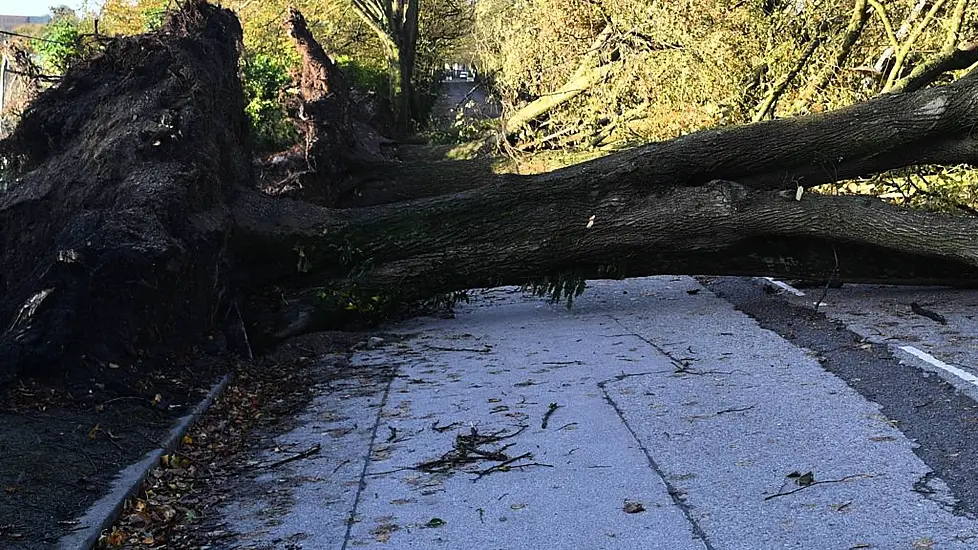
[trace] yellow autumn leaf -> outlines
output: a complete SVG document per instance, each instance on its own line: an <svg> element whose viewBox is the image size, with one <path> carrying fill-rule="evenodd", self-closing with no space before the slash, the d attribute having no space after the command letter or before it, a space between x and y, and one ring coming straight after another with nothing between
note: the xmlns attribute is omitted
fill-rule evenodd
<svg viewBox="0 0 978 550"><path fill-rule="evenodd" d="M124 534L120 531L116 530L109 534L105 541L111 546L122 546L125 542L126 538Z"/></svg>

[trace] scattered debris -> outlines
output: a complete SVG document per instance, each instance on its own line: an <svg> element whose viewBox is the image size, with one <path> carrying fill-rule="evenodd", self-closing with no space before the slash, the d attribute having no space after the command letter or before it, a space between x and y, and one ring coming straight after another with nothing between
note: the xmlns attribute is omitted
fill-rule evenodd
<svg viewBox="0 0 978 550"><path fill-rule="evenodd" d="M816 485L847 482L875 477L873 474L858 474L846 476L839 479L815 481L812 471L804 474L797 472L793 472L786 477L794 480L798 487L788 491L784 491L763 497L765 501L778 497L790 495L805 489Z"/></svg>
<svg viewBox="0 0 978 550"><path fill-rule="evenodd" d="M625 500L623 507L623 511L629 514L633 514L642 512L646 510L643 503L637 501L633 501Z"/></svg>
<svg viewBox="0 0 978 550"><path fill-rule="evenodd" d="M374 336L375 337L368 337L366 345L367 349L374 349L379 347L386 341L382 338Z"/></svg>
<svg viewBox="0 0 978 550"><path fill-rule="evenodd" d="M914 313L928 318L942 325L947 325L947 321L945 317L931 310L924 308L914 301L911 305L911 309Z"/></svg>
<svg viewBox="0 0 978 550"><path fill-rule="evenodd" d="M549 404L548 409L544 415L542 421L541 425L541 429L547 429L548 424L549 420L552 415L559 407L558 403L553 402Z"/></svg>
<svg viewBox="0 0 978 550"><path fill-rule="evenodd" d="M798 486L806 486L810 485L814 483L814 478L812 470L803 474L799 472L796 471L789 473L786 477L793 480Z"/></svg>
<svg viewBox="0 0 978 550"><path fill-rule="evenodd" d="M446 523L442 518L434 517L425 524L424 527L429 528L436 528L444 526Z"/></svg>
<svg viewBox="0 0 978 550"><path fill-rule="evenodd" d="M318 453L321 447L319 443L313 444L313 446L306 450L268 464L263 467L268 468L273 468L278 467L287 463L309 457Z"/></svg>
<svg viewBox="0 0 978 550"><path fill-rule="evenodd" d="M447 425L443 426L439 426L437 421L432 424L431 428L435 431L441 433L452 429L460 426L461 424L457 422L453 422Z"/></svg>
<svg viewBox="0 0 978 550"><path fill-rule="evenodd" d="M436 351L468 352L479 353L488 353L491 351L491 347L489 345L485 345L481 348L461 348L445 347L429 345L424 346L428 349Z"/></svg>
<svg viewBox="0 0 978 550"><path fill-rule="evenodd" d="M306 361L287 343L273 356L265 360L241 363L234 378L225 391L182 440L182 446L165 458L151 473L138 492L128 502L116 523L104 533L96 548L106 550L144 546L144 541L153 540L156 548L200 548L208 546L227 547L220 539L235 537L233 533L206 523L207 511L225 499L230 486L224 482L246 469L273 468L291 461L315 455L321 449L318 444L304 451L269 464L247 460L255 451L257 430L283 429L289 424L281 420L292 418L307 405L317 384L350 375L339 369L322 369L313 362ZM337 340L325 332L308 339L319 347L339 351L352 345L355 341Z"/></svg>
<svg viewBox="0 0 978 550"><path fill-rule="evenodd" d="M723 414L743 412L749 411L755 407L755 405L751 405L745 407L724 409L711 414L698 415L694 415L687 418L687 420L692 421L707 419L722 415Z"/></svg>
<svg viewBox="0 0 978 550"><path fill-rule="evenodd" d="M399 526L392 523L383 523L369 531L374 536L376 541L382 543L387 542L395 531L399 530Z"/></svg>
<svg viewBox="0 0 978 550"><path fill-rule="evenodd" d="M508 471L515 468L523 468L531 466L540 466L549 467L550 465L536 463L514 464L522 460L532 460L533 454L528 452L514 457L509 456L505 451L514 444L505 444L496 449L486 449L485 446L495 444L507 439L513 438L523 432L528 426L523 426L511 434L501 431L490 434L480 434L475 427L470 428L469 433L456 435L453 449L436 459L420 463L412 469L428 473L448 473L468 465L483 462L498 462L488 468L471 472L476 474L476 480L495 472Z"/></svg>

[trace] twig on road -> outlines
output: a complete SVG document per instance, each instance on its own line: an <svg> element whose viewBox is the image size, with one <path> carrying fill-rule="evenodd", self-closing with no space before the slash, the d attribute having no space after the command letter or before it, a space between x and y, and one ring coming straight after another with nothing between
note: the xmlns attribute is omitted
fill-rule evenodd
<svg viewBox="0 0 978 550"><path fill-rule="evenodd" d="M838 479L830 480L814 481L810 483L788 491L781 492L764 497L765 501L778 497L790 495L811 487L822 484L839 483L853 481L858 479L871 478L875 476L872 474L854 474Z"/></svg>
<svg viewBox="0 0 978 550"><path fill-rule="evenodd" d="M549 404L548 409L544 415L542 421L541 425L541 429L547 429L548 424L549 420L552 415L559 407L558 403L553 402Z"/></svg>
<svg viewBox="0 0 978 550"><path fill-rule="evenodd" d="M268 464L262 467L267 468L274 468L299 459L307 458L319 452L321 447L319 442L308 449L290 456Z"/></svg>
<svg viewBox="0 0 978 550"><path fill-rule="evenodd" d="M911 305L911 309L914 313L928 318L942 325L946 325L947 321L945 317L931 310L924 308L914 301Z"/></svg>

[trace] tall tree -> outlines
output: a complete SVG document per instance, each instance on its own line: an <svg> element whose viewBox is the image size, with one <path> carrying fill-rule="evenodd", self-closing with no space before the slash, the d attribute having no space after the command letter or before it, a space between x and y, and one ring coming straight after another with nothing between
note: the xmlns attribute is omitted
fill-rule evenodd
<svg viewBox="0 0 978 550"><path fill-rule="evenodd" d="M403 133L408 131L411 121L417 115L419 103L414 83L414 75L417 58L419 11L420 0L353 0L353 6L359 15L381 40L391 68L392 94L395 100L398 130Z"/></svg>

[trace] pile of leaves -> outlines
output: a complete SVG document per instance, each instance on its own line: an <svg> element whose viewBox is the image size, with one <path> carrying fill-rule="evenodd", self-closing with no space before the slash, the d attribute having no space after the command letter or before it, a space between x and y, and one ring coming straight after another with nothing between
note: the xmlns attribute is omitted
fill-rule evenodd
<svg viewBox="0 0 978 550"><path fill-rule="evenodd" d="M332 353L338 365L344 362L343 354L359 336L355 334L318 333L286 345L265 360L241 364L227 388L184 438L180 447L163 458L158 466L152 470L135 497L129 500L116 523L102 535L96 548L104 550L126 548L175 548L198 547L224 535L222 531L208 531L205 527L208 514L227 499L221 488L229 479L257 466L246 457L254 450L258 433L272 429L285 430L296 413L302 410L312 397L312 389L316 384L337 374L340 370L322 362L322 355Z"/></svg>

